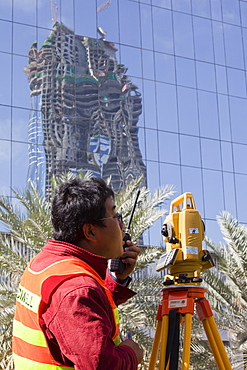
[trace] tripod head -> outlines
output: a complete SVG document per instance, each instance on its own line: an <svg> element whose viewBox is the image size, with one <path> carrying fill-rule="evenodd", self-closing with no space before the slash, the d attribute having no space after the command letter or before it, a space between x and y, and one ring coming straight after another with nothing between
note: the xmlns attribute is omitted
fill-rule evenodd
<svg viewBox="0 0 247 370"><path fill-rule="evenodd" d="M199 277L201 272L214 266L210 253L206 250L202 250L202 242L204 238L204 224L199 213L196 209L194 199L192 193L186 192L171 202L170 211L163 224L161 232L166 243L166 252L160 259L156 268L156 271L161 271L166 268L170 271L170 275L166 275L164 285L193 283L197 285L203 280Z"/></svg>

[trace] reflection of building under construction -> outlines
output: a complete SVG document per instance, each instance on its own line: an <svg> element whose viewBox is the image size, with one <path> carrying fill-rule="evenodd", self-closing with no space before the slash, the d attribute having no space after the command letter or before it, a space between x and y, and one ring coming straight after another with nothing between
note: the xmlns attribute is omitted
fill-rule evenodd
<svg viewBox="0 0 247 370"><path fill-rule="evenodd" d="M43 190L49 191L51 175L67 171L91 170L95 176L99 176L105 179L111 177L111 181L114 191L118 190L132 179L144 174L146 179L146 169L143 163L139 147L137 122L142 111L141 96L126 74L126 67L117 63L114 44L104 40L78 36L63 25L56 23L52 31L38 51L36 41L29 50L29 63L24 69L29 78L31 92L32 110L29 125L29 169L28 178L39 185Z"/></svg>

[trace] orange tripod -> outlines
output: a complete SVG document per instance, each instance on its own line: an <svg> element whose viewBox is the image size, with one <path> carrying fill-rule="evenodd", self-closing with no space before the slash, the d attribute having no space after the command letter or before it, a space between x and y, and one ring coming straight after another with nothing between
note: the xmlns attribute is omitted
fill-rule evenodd
<svg viewBox="0 0 247 370"><path fill-rule="evenodd" d="M162 304L159 305L157 316L157 324L149 366L149 370L157 369L156 364L159 352L159 370L174 370L178 368L178 353L172 353L174 348L171 340L171 336L178 342L178 336L179 328L180 318L184 316L184 333L182 363L181 369L185 370L189 369L190 361L190 346L191 340L192 318L195 306L199 318L202 322L206 335L219 370L231 370L232 368L216 325L210 305L209 301L204 297L205 289L198 285L178 285L166 286L162 291ZM171 324L175 326L175 330L172 335Z"/></svg>

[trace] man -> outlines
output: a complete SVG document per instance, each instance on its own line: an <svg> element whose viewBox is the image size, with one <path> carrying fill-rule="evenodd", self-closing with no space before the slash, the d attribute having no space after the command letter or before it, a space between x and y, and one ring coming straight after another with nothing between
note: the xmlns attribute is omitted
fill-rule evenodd
<svg viewBox="0 0 247 370"><path fill-rule="evenodd" d="M119 343L119 335L117 306L136 294L127 287L131 279L128 275L133 271L140 249L131 242L127 241L128 246L123 253L124 224L120 214L116 213L113 192L102 179L93 178L86 181L76 179L61 185L57 190L52 205L51 213L55 240L49 240L40 253L32 260L23 274L17 299L13 333L13 351L16 370L76 369L81 370L115 370L136 370L143 357L142 351L136 342L129 338ZM108 260L122 255L126 270L121 274L111 275L107 268Z"/></svg>

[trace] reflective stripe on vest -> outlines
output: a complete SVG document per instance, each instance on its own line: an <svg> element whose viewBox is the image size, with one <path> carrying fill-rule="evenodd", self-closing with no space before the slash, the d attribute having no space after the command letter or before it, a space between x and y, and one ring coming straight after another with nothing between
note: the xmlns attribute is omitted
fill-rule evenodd
<svg viewBox="0 0 247 370"><path fill-rule="evenodd" d="M67 367L54 360L51 354L48 347L45 336L42 331L39 324L39 319L41 316L44 308L54 290L60 282L77 275L86 275L91 277L98 282L105 292L112 309L115 325L115 330L112 339L117 346L120 343L118 310L113 300L111 292L105 286L105 282L91 267L81 260L71 258L56 262L38 273L31 270L29 266L25 271L22 278L17 296L16 308L16 312L13 325L13 352L15 367L16 370L43 370L74 369L74 367ZM47 279L54 276L61 278L58 283L57 280L52 287L49 280L48 290L46 285L43 294L42 288Z"/></svg>

